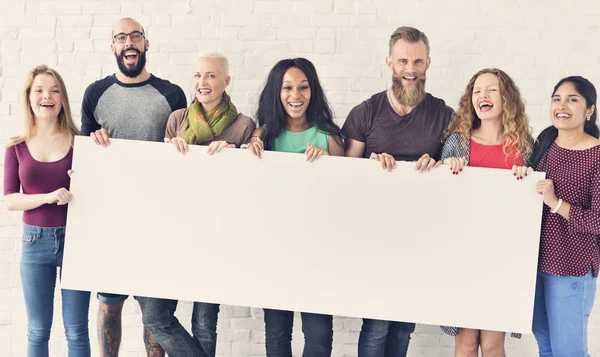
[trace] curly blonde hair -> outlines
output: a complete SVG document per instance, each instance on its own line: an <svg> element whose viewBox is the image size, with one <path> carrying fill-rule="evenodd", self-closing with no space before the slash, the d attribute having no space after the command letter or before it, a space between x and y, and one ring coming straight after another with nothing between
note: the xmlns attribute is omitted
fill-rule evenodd
<svg viewBox="0 0 600 357"><path fill-rule="evenodd" d="M463 140L463 147L466 151L472 130L480 127L482 121L478 118L472 103L472 95L475 81L480 75L488 73L496 75L499 81L499 89L502 100L502 122L504 142L503 147L504 154L508 157L510 155L514 157L522 155L524 160L528 160L531 157L533 140L531 134L532 131L529 125L528 117L525 111L525 105L519 89L511 78L502 70L495 68L485 68L476 73L470 80L459 102L459 107L452 117L448 127L444 133L443 140L455 133L459 133Z"/></svg>

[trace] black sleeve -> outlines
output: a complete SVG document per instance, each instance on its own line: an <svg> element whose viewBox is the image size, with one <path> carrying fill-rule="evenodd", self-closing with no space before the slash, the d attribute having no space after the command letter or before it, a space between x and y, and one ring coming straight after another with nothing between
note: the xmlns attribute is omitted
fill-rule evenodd
<svg viewBox="0 0 600 357"><path fill-rule="evenodd" d="M185 95L183 91L179 86L175 85L174 86L176 89L173 103L168 103L171 105L172 111L174 111L180 109L187 108L187 100Z"/></svg>
<svg viewBox="0 0 600 357"><path fill-rule="evenodd" d="M94 113L99 97L94 95L94 84L91 84L86 90L84 94L82 102L81 117L81 131L83 135L88 136L93 132L100 129L101 127L96 120L94 116Z"/></svg>
<svg viewBox="0 0 600 357"><path fill-rule="evenodd" d="M81 119L81 130L82 134L88 136L95 131L101 129L101 127L94 115L96 107L101 97L105 91L115 83L115 78L112 76L108 76L103 79L97 81L88 86L84 94L82 102Z"/></svg>
<svg viewBox="0 0 600 357"><path fill-rule="evenodd" d="M166 99L173 112L179 109L187 108L187 100L183 91L178 85L174 84L167 80L161 79L154 77L154 81L151 83L153 87L161 93Z"/></svg>

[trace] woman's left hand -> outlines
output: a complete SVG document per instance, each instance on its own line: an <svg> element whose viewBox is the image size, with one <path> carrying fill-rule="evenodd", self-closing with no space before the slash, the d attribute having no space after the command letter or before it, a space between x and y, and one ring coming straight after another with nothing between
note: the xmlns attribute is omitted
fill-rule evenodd
<svg viewBox="0 0 600 357"><path fill-rule="evenodd" d="M558 203L558 199L555 193L554 184L553 186L553 181L549 179L537 181L536 190L538 193L543 195L543 199L544 203L552 209L554 209Z"/></svg>
<svg viewBox="0 0 600 357"><path fill-rule="evenodd" d="M306 156L306 160L310 162L314 161L322 155L329 155L329 153L325 150L317 146L307 143L307 147L305 152Z"/></svg>
<svg viewBox="0 0 600 357"><path fill-rule="evenodd" d="M235 148L235 144L230 144L225 141L213 141L208 145L207 149L207 153L210 155L215 154L213 153L218 152L224 148Z"/></svg>
<svg viewBox="0 0 600 357"><path fill-rule="evenodd" d="M525 166L521 166L513 165L512 170L514 176L515 176L517 180L521 180L529 174L533 172L533 168L531 167Z"/></svg>

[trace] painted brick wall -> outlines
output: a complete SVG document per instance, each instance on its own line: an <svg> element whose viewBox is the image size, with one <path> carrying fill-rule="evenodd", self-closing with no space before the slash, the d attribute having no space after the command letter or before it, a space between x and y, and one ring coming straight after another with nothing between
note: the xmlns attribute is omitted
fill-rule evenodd
<svg viewBox="0 0 600 357"><path fill-rule="evenodd" d="M135 17L146 27L150 45L147 66L151 72L180 85L187 93L191 92L192 60L197 52L216 49L225 52L230 58L233 79L229 91L239 109L248 115L253 115L258 94L268 71L277 60L294 56L305 56L315 63L339 125L354 105L390 85L390 74L384 65L389 35L399 25L412 25L427 33L430 39L432 64L428 74L428 91L455 107L468 80L478 69L495 66L506 70L521 88L535 134L549 124L549 95L556 81L566 75L579 74L588 78L600 88L600 2L591 0L566 2L557 0L491 1L462 0L382 1L363 0L304 0L292 1L260 0L90 1L0 0L0 140L4 142L21 129L21 91L27 71L41 62L55 67L65 78L74 113L79 121L82 94L90 82L115 72L115 61L110 51L109 33L113 22L124 16ZM3 356L23 356L25 352L25 314L19 276L20 242L20 214L9 213L3 207L0 211L0 348ZM264 331L262 309L224 306L220 314L218 356L264 356ZM437 326L418 325L408 356L453 356L453 339L441 334ZM334 320L334 356L356 356L361 320L336 316ZM140 312L135 302L128 301L125 308L122 356L143 356ZM66 356L66 345L61 325L60 301L57 297L51 349L54 356ZM509 356L520 357L537 355L533 337L528 336L522 340L506 339ZM592 357L600 357L600 307L596 306L591 321L590 344ZM95 329L97 301L92 299L90 318L93 348L97 352ZM298 319L294 336L294 354L301 355L302 335ZM191 303L181 303L177 315L189 325Z"/></svg>

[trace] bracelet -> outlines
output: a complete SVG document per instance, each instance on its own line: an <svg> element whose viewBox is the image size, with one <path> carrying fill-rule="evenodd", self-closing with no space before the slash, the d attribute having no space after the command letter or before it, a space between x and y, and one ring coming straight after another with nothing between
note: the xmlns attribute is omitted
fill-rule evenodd
<svg viewBox="0 0 600 357"><path fill-rule="evenodd" d="M555 208L551 210L551 214L552 213L556 214L560 208L563 202L563 200L561 199L559 199L558 203Z"/></svg>

